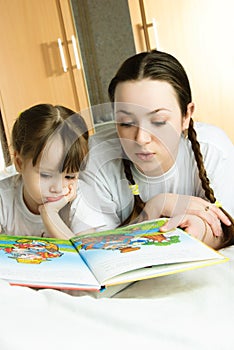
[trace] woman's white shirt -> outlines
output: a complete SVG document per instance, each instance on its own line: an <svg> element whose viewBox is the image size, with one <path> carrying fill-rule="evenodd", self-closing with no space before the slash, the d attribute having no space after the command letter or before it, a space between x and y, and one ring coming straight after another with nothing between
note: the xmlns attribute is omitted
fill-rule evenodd
<svg viewBox="0 0 234 350"><path fill-rule="evenodd" d="M81 189L87 205L95 209L93 203L97 203L106 223L106 229L112 228L117 226L129 216L133 208L134 198L128 184L124 171L122 159L122 150L118 136L115 127L114 123L109 128L99 132L92 136L90 140L90 148L88 165L85 171L79 175L85 185ZM215 126L203 123L195 123L195 128L203 157L205 168L216 198L231 215L234 216L234 186L232 185L234 169L234 152L233 144L222 130ZM181 136L177 158L175 163L170 170L161 176L155 177L148 177L143 174L132 165L132 172L135 182L138 184L141 198L145 203L154 196L161 193L173 193L196 196L206 199L198 173L197 165L195 160L190 141Z"/></svg>

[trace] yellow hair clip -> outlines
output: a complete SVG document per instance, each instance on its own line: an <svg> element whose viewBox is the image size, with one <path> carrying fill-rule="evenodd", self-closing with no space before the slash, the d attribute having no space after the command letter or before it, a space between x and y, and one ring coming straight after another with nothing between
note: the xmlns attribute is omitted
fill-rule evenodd
<svg viewBox="0 0 234 350"><path fill-rule="evenodd" d="M221 203L218 201L216 201L215 204L215 206L219 208L222 207Z"/></svg>
<svg viewBox="0 0 234 350"><path fill-rule="evenodd" d="M135 185L129 185L129 187L131 190L133 195L139 195L139 189L138 184L133 184Z"/></svg>

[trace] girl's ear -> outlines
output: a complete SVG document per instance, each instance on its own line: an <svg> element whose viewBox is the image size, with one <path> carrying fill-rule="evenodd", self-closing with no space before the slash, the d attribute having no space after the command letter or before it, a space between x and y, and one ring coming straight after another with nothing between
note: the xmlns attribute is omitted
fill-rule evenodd
<svg viewBox="0 0 234 350"><path fill-rule="evenodd" d="M21 173L23 164L23 161L21 157L18 152L15 151L14 154L14 164L17 171L17 172Z"/></svg>
<svg viewBox="0 0 234 350"><path fill-rule="evenodd" d="M182 127L182 131L183 131L188 129L190 120L194 112L195 107L194 102L193 104L192 102L187 105L187 112L185 116L183 118Z"/></svg>

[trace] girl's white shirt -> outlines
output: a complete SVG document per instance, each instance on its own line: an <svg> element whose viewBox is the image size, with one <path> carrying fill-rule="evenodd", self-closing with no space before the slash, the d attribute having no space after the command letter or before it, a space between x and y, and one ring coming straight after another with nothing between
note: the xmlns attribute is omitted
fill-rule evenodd
<svg viewBox="0 0 234 350"><path fill-rule="evenodd" d="M122 159L122 151L119 139L116 130L114 122L107 129L101 130L90 138L90 148L88 165L85 171L80 173L80 177L83 181L81 188L83 195L86 199L86 204L95 211L93 204L97 200L106 224L105 229L115 228L129 216L133 208L134 198L128 184L124 171ZM195 128L203 157L205 168L216 198L233 217L234 213L234 188L233 184L234 164L234 151L233 144L221 129L212 125L196 122ZM190 141L181 136L178 154L175 162L171 169L161 176L155 177L148 177L143 174L132 165L132 172L135 182L138 184L141 198L145 203L154 196L161 193L173 193L196 196L206 199L198 173L197 165L195 160Z"/></svg>
<svg viewBox="0 0 234 350"><path fill-rule="evenodd" d="M1 234L31 236L43 236L47 237L49 236L46 231L41 216L37 215L29 211L23 200L23 185L22 178L19 174L0 180L0 230ZM84 198L82 198L78 184L78 190L76 199L71 204L70 213L70 228L74 234L90 229L92 227L100 227L104 225L104 218L100 215L93 216L92 210L87 206Z"/></svg>

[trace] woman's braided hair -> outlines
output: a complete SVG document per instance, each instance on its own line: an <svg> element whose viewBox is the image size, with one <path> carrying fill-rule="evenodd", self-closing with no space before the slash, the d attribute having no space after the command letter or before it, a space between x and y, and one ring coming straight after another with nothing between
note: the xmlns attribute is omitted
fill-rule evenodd
<svg viewBox="0 0 234 350"><path fill-rule="evenodd" d="M191 143L193 152L195 157L199 173L199 176L202 184L202 188L204 189L206 197L211 203L215 203L217 201L216 200L213 189L210 186L210 182L207 176L207 174L204 166L203 157L200 150L200 145L198 141L197 142L197 137L196 132L193 126L193 121L191 117L188 132L188 137ZM232 223L231 227L225 225L221 222L222 229L224 233L224 238L222 243L222 247L228 246L229 245L234 244L234 222L232 217L221 207L220 209L222 210Z"/></svg>
<svg viewBox="0 0 234 350"><path fill-rule="evenodd" d="M146 78L154 80L159 80L168 82L175 90L182 115L185 116L187 112L187 106L192 100L190 85L187 75L183 67L177 59L168 53L152 50L153 51L139 53L129 58L122 64L114 77L111 81L108 90L110 100L113 104L114 100L115 89L118 83L128 81L140 80ZM207 199L212 203L216 203L214 192L210 186L210 183L204 166L203 157L200 150L200 145L198 141L192 118L191 117L188 132L188 139L190 140L195 159L197 164L200 180ZM232 217L222 208L220 209L225 213L232 223L232 226L227 226L221 223L224 234L223 247L234 243L234 222ZM139 195L134 195L134 207L132 212L122 225L130 222L136 218L142 211L145 204L141 199ZM131 167L132 163L124 153L123 158L124 168L126 177L130 185L134 185L135 183L132 174Z"/></svg>

